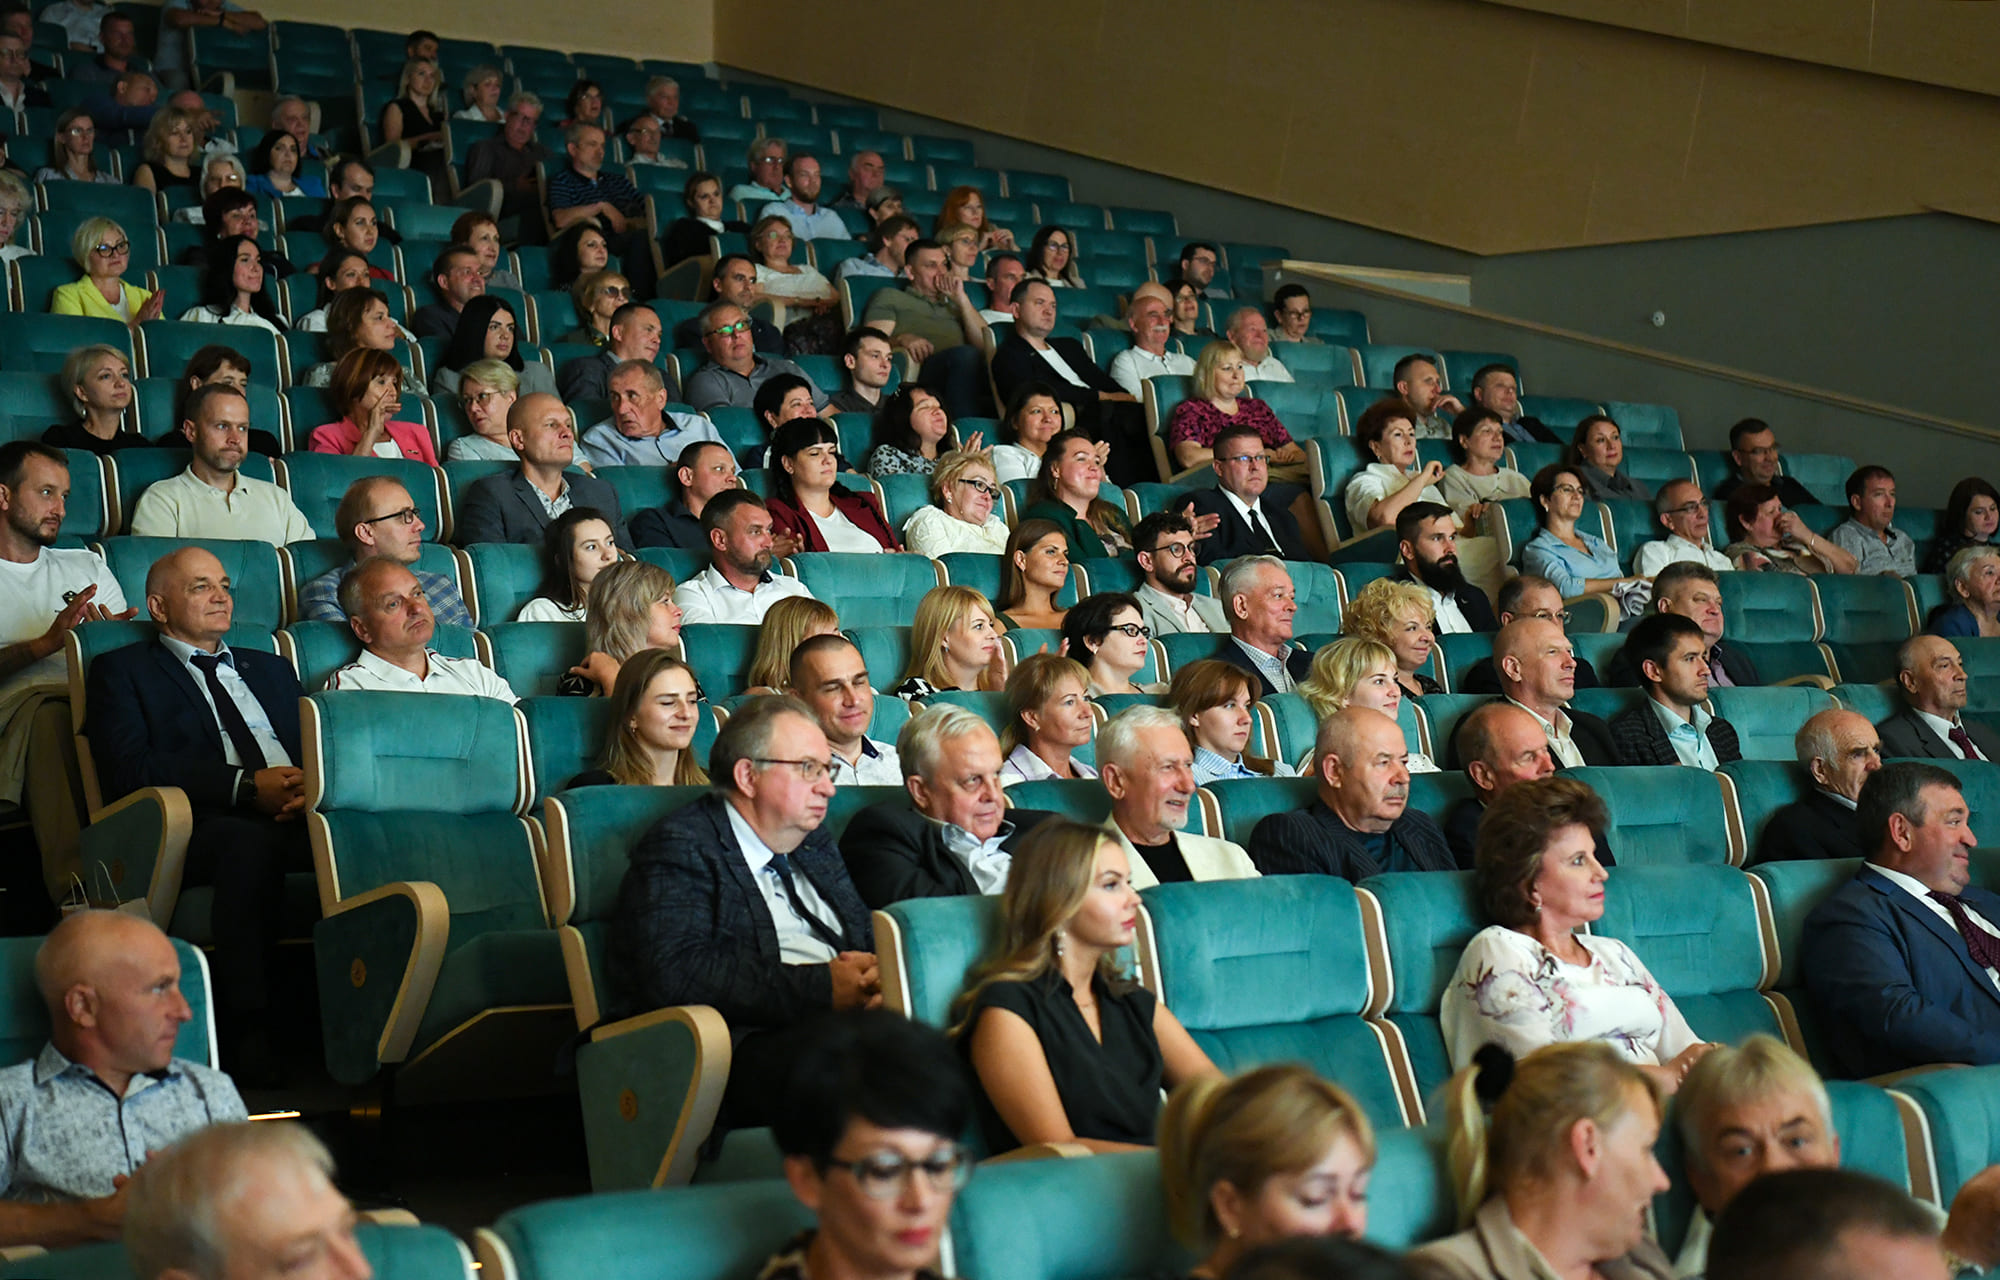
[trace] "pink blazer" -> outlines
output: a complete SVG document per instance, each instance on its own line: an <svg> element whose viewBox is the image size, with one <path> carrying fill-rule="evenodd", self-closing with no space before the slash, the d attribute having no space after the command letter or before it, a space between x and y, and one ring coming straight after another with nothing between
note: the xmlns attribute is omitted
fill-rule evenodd
<svg viewBox="0 0 2000 1280"><path fill-rule="evenodd" d="M405 458L437 467L438 462L428 429L420 424L393 420L386 424L387 435L399 448ZM315 427L308 437L309 451L336 454L351 454L361 438L361 429L351 421L344 419Z"/></svg>

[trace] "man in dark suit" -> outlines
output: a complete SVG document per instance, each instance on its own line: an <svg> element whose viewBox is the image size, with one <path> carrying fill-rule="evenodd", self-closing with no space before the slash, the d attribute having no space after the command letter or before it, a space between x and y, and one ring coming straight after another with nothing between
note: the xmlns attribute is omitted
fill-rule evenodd
<svg viewBox="0 0 2000 1280"><path fill-rule="evenodd" d="M222 641L233 619L233 598L218 558L197 546L165 555L148 573L146 607L158 629L157 639L101 655L89 669L86 732L107 802L149 786L177 787L186 792L193 818L183 883L212 885L216 983L234 1054L231 1071L253 1078L270 1075L274 1065L261 1023L269 1002L266 961L278 938L285 871L310 866L299 730L300 683L288 663L274 655L232 648Z"/></svg>
<svg viewBox="0 0 2000 1280"><path fill-rule="evenodd" d="M1807 720L1794 737L1798 763L1808 774L1814 787L1805 798L1782 807L1766 822L1753 862L1807 859L1861 858L1867 854L1860 841L1856 808L1862 787L1882 763L1878 733L1866 717L1850 710L1836 709L1819 712Z"/></svg>
<svg viewBox="0 0 2000 1280"><path fill-rule="evenodd" d="M1532 442L1555 444L1565 443L1557 433L1539 420L1523 414L1516 374L1510 366L1496 363L1481 367L1474 375L1469 389L1474 404L1491 412L1498 418L1509 443Z"/></svg>
<svg viewBox="0 0 2000 1280"><path fill-rule="evenodd" d="M1291 691L1311 673L1311 654L1293 643L1293 623L1297 610L1294 587L1282 561L1270 556L1247 556L1232 562L1222 573L1220 592L1232 633L1213 656L1251 672L1259 682L1259 697Z"/></svg>
<svg viewBox="0 0 2000 1280"><path fill-rule="evenodd" d="M870 909L912 898L996 894L1004 888L1013 853L1023 835L1052 814L1040 810L1006 809L999 780L1002 756L996 735L976 713L964 707L942 706L921 711L906 723L896 743L909 797L863 808L852 817L840 840L840 851L856 889Z"/></svg>
<svg viewBox="0 0 2000 1280"><path fill-rule="evenodd" d="M1623 651L1638 673L1647 698L1613 717L1609 725L1620 763L1627 765L1682 765L1714 771L1720 764L1741 759L1740 740L1731 723L1702 707L1708 696L1707 642L1701 628L1690 619L1672 614L1653 614L1641 620L1630 633Z"/></svg>
<svg viewBox="0 0 2000 1280"><path fill-rule="evenodd" d="M1399 725L1380 711L1350 706L1323 721L1316 739L1315 758L1318 792L1314 802L1302 809L1267 816L1254 827L1248 846L1249 856L1261 874L1327 874L1357 881L1384 871L1452 870L1456 865L1443 833L1429 815L1408 808L1407 747Z"/></svg>
<svg viewBox="0 0 2000 1280"><path fill-rule="evenodd" d="M1502 700L1483 705L1466 716L1457 729L1457 741L1465 759L1465 774L1475 794L1456 803L1446 816L1442 827L1459 869L1473 869L1478 825L1488 805L1502 792L1516 784L1548 777L1557 770L1542 725L1518 705ZM1596 838L1596 857L1602 866L1616 865L1601 831Z"/></svg>
<svg viewBox="0 0 2000 1280"><path fill-rule="evenodd" d="M1188 497L1197 515L1212 515L1218 520L1214 530L1194 544L1200 563L1228 562L1244 555L1276 555L1283 560L1313 560L1289 504L1299 491L1292 485L1269 486L1268 448L1255 428L1235 425L1222 427L1212 442L1212 463L1218 487L1195 491Z"/></svg>
<svg viewBox="0 0 2000 1280"><path fill-rule="evenodd" d="M660 820L634 848L612 918L608 963L613 998L622 1016L673 1005L710 1004L729 1022L735 1048L723 1103L729 1125L740 1127L765 1123L791 1057L786 1032L818 1012L878 1005L881 996L870 917L822 823L834 789L828 742L806 706L787 696L750 699L733 714L710 749L715 791Z"/></svg>
<svg viewBox="0 0 2000 1280"><path fill-rule="evenodd" d="M1015 288L1013 299L1017 321L991 357L991 376L1002 403L1007 403L1021 386L1039 382L1075 411L1077 425L1112 447L1106 474L1114 483L1125 485L1156 478L1142 411L1133 396L1093 362L1078 339L1051 336L1057 322L1057 293L1047 281L1028 279Z"/></svg>
<svg viewBox="0 0 2000 1280"><path fill-rule="evenodd" d="M1724 639L1725 620L1717 571L1697 561L1680 561L1666 565L1654 578L1652 608L1656 614L1684 616L1698 625L1706 639L1710 687L1755 686L1765 683L1749 654ZM1607 668L1613 686L1630 687L1642 682L1626 656L1627 650L1622 649Z"/></svg>
<svg viewBox="0 0 2000 1280"><path fill-rule="evenodd" d="M1572 644L1556 622L1538 618L1522 618L1502 627L1495 640L1494 666L1502 698L1525 709L1541 723L1558 768L1617 765L1619 761L1607 724L1595 715L1566 707L1575 689L1575 659ZM1446 767L1460 767L1455 736Z"/></svg>
<svg viewBox="0 0 2000 1280"><path fill-rule="evenodd" d="M1872 852L1859 873L1806 917L1801 965L1809 993L1823 1020L1824 1040L1842 1076L1864 1077L1932 1063L2000 1064L2000 896L1969 885L1967 857L1976 840L1957 777L1934 765L1905 761L1884 765L1864 785L1857 808L1862 842Z"/></svg>
<svg viewBox="0 0 2000 1280"><path fill-rule="evenodd" d="M1560 591L1547 579L1533 574L1517 574L1502 584L1497 598L1499 626L1503 627L1518 618L1534 617L1564 623L1566 616ZM1499 694L1500 684L1491 656L1474 663L1461 679L1454 679L1454 691L1466 693ZM1599 675L1587 658L1577 655L1574 682L1575 689L1600 687Z"/></svg>
<svg viewBox="0 0 2000 1280"><path fill-rule="evenodd" d="M547 524L570 507L590 507L607 514L620 546L631 546L615 491L607 481L565 470L574 458L574 427L570 411L553 395L541 393L519 398L508 412L508 440L522 458L518 470L483 478L467 488L457 518L455 538L462 547L481 542L509 542L540 546Z"/></svg>
<svg viewBox="0 0 2000 1280"><path fill-rule="evenodd" d="M1904 643L1898 653L1898 681L1908 706L1877 725L1884 758L1976 759L2000 762L2000 738L1982 725L1965 723L1960 715L1967 701L1967 678L1957 649L1948 639L1932 636L1918 636Z"/></svg>
<svg viewBox="0 0 2000 1280"><path fill-rule="evenodd" d="M711 555L712 547L699 519L708 501L719 493L738 487L738 469L733 455L726 445L704 440L687 445L678 456L675 470L678 492L659 507L646 508L632 516L629 523L633 547L670 547Z"/></svg>
<svg viewBox="0 0 2000 1280"><path fill-rule="evenodd" d="M1456 525L1451 509L1440 504L1419 501L1404 508L1396 522L1399 566L1394 576L1397 580L1417 583L1431 594L1435 612L1432 628L1435 635L1498 631L1500 624L1484 592L1464 579L1456 551Z"/></svg>
<svg viewBox="0 0 2000 1280"><path fill-rule="evenodd" d="M610 400L609 381L611 373L622 363L635 360L657 365L662 329L659 315L646 303L628 302L614 311L608 327L609 341L604 349L565 362L558 372L558 385L562 400L568 403L584 400L595 402ZM680 399L680 390L672 370L661 368L663 386L669 400Z"/></svg>

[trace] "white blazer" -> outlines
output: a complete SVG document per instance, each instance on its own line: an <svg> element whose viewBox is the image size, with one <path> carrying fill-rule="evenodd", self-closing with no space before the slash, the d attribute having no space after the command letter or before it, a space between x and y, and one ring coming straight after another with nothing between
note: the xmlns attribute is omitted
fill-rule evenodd
<svg viewBox="0 0 2000 1280"><path fill-rule="evenodd" d="M1243 848L1226 840L1183 832L1176 832L1177 846L1195 880L1202 881L1258 877L1259 873ZM1106 818L1104 829L1118 840L1131 865L1131 884L1141 890L1156 885L1160 882L1117 823L1115 817Z"/></svg>

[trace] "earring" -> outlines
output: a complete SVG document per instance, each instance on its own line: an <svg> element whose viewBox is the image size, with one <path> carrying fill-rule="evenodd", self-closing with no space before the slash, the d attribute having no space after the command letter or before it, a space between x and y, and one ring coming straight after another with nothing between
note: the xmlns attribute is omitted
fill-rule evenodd
<svg viewBox="0 0 2000 1280"><path fill-rule="evenodd" d="M1066 954L1065 935L1064 931L1058 931L1054 936L1054 949L1057 960L1063 960Z"/></svg>

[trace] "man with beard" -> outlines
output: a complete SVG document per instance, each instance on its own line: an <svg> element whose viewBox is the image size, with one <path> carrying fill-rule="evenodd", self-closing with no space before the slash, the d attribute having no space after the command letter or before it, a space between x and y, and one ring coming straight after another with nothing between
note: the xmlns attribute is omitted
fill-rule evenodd
<svg viewBox="0 0 2000 1280"><path fill-rule="evenodd" d="M1355 881L1385 871L1454 870L1456 864L1442 831L1426 813L1408 807L1407 747L1400 726L1377 709L1350 706L1323 720L1315 742L1316 798L1306 807L1262 818L1252 832L1247 851L1261 875L1325 873Z"/></svg>
<svg viewBox="0 0 2000 1280"><path fill-rule="evenodd" d="M240 474L239 469L249 451L250 419L248 402L243 391L229 384L212 382L193 391L183 412L182 433L192 447L190 465L179 474L149 485L140 496L128 531L135 536L265 541L277 546L317 537L287 492L275 484Z"/></svg>
<svg viewBox="0 0 2000 1280"><path fill-rule="evenodd" d="M1213 532L1197 544L1199 560L1204 564L1230 561L1242 556L1273 554L1284 560L1302 561L1316 559L1307 548L1297 520L1289 506L1297 491L1293 486L1269 487L1269 450L1256 427L1232 424L1221 429L1212 441L1212 462L1218 488L1197 490L1189 499L1196 514L1219 520Z"/></svg>
<svg viewBox="0 0 2000 1280"><path fill-rule="evenodd" d="M1195 593L1199 547L1192 522L1185 513L1164 511L1145 516L1134 531L1133 541L1143 580L1135 592L1145 621L1155 636L1184 633L1225 633L1229 628L1220 600Z"/></svg>
<svg viewBox="0 0 2000 1280"><path fill-rule="evenodd" d="M673 597L683 612L682 626L715 623L757 625L780 598L812 595L799 579L768 572L774 556L771 515L763 499L748 489L732 489L716 495L704 505L701 521L712 551L710 567L679 585Z"/></svg>
<svg viewBox="0 0 2000 1280"><path fill-rule="evenodd" d="M1394 576L1397 580L1414 582L1430 591L1435 611L1433 630L1438 635L1497 631L1500 625L1483 591L1467 582L1460 569L1456 548L1456 523L1451 509L1438 503L1415 502L1404 508L1396 522L1400 565Z"/></svg>
<svg viewBox="0 0 2000 1280"><path fill-rule="evenodd" d="M1568 621L1561 595L1550 581L1537 575L1521 574L1508 580L1500 589L1498 619L1502 629L1517 619L1532 618L1561 623ZM1455 692L1497 694L1502 689L1491 657L1480 659L1462 678L1454 681ZM1578 689L1600 687L1600 678L1588 660L1578 656L1573 686Z"/></svg>

